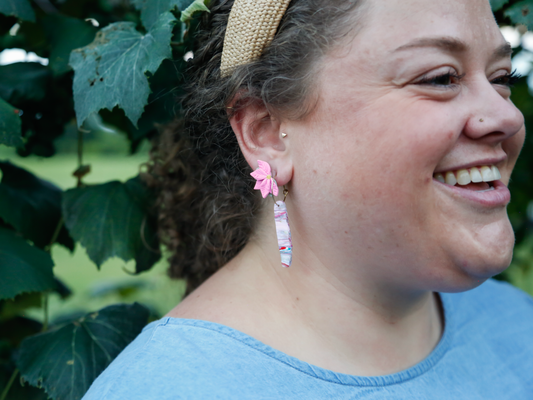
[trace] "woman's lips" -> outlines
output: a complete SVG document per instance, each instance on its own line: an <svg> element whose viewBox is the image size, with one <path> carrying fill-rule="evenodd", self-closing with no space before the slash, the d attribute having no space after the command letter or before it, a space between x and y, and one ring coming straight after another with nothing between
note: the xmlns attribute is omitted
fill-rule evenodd
<svg viewBox="0 0 533 400"><path fill-rule="evenodd" d="M461 186L453 186L443 183L442 183L435 179L432 180L444 189L450 191L453 195L462 197L467 200L488 208L499 207L505 206L509 203L511 198L510 191L504 183L499 180L491 182L495 190L481 191L477 191L460 187Z"/></svg>

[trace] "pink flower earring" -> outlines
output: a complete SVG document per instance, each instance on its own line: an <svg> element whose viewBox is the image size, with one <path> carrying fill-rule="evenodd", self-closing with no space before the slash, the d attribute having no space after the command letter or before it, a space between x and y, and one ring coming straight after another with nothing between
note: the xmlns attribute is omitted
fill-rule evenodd
<svg viewBox="0 0 533 400"><path fill-rule="evenodd" d="M269 194L273 194L273 196L277 196L279 192L276 180L272 176L271 169L270 165L266 162L258 160L259 167L253 172L251 174L257 181L254 189L261 190L262 196L265 199Z"/></svg>
<svg viewBox="0 0 533 400"><path fill-rule="evenodd" d="M287 210L285 202L288 193L288 189L284 189L284 201L275 201L274 208L274 213L278 243L278 247L281 255L281 263L283 267L290 267L292 260L292 243L290 227L289 226ZM254 189L261 190L262 197L265 198L270 194L273 198L278 195L279 191L277 183L272 174L270 165L266 162L258 160L259 168L250 174L257 180Z"/></svg>

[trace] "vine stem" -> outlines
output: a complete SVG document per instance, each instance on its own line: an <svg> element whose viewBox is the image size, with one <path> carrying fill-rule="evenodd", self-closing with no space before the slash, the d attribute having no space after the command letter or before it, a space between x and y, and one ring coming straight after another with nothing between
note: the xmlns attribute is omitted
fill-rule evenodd
<svg viewBox="0 0 533 400"><path fill-rule="evenodd" d="M64 223L64 221L63 217L61 217L58 223L50 241L48 245L45 249L48 253L50 253L52 246L56 241L60 233Z"/></svg>
<svg viewBox="0 0 533 400"><path fill-rule="evenodd" d="M42 293L43 307L44 316L42 328L41 332L45 332L48 330L49 320L49 292L47 291Z"/></svg>
<svg viewBox="0 0 533 400"><path fill-rule="evenodd" d="M8 382L0 397L0 400L5 400L9 391L15 380L19 372L19 370L17 369L15 369Z"/></svg>
<svg viewBox="0 0 533 400"><path fill-rule="evenodd" d="M78 154L78 168L80 168L83 164L83 136L84 132L80 129L78 129L78 150L77 148Z"/></svg>
<svg viewBox="0 0 533 400"><path fill-rule="evenodd" d="M77 186L78 188L83 186L82 179L87 172L83 172L83 161L84 139L84 133L88 133L91 132L81 128L78 128L78 143L77 150L78 160L78 165L77 169L74 174L77 178Z"/></svg>

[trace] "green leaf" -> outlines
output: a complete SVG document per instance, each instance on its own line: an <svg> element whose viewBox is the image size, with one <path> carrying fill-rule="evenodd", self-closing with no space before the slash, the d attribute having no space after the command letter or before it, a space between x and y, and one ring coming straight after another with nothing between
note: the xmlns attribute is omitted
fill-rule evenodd
<svg viewBox="0 0 533 400"><path fill-rule="evenodd" d="M57 76L72 70L68 64L70 55L73 50L87 45L93 41L97 31L97 29L87 22L76 18L71 18L59 14L55 15L48 15L43 19L43 23L51 49L49 57L49 66Z"/></svg>
<svg viewBox="0 0 533 400"><path fill-rule="evenodd" d="M26 238L38 247L43 249L50 244L61 217L62 190L51 183L37 177L29 172L6 161L0 163L0 169L2 173L2 179L0 183L0 218L12 226ZM74 250L74 243L63 226L56 241L71 250Z"/></svg>
<svg viewBox="0 0 533 400"><path fill-rule="evenodd" d="M4 14L8 16L14 16L27 21L35 22L35 14L28 0L0 0L0 13Z"/></svg>
<svg viewBox="0 0 533 400"><path fill-rule="evenodd" d="M54 399L69 400L80 400L95 379L128 344L139 334L147 322L149 314L147 308L135 303L131 305L113 305L69 323L55 328L47 332L27 338L22 342L16 362L21 372L21 377L31 385L44 388L48 395Z"/></svg>
<svg viewBox="0 0 533 400"><path fill-rule="evenodd" d="M503 7L509 0L490 0L490 4L494 12L497 11Z"/></svg>
<svg viewBox="0 0 533 400"><path fill-rule="evenodd" d="M181 12L181 16L180 18L181 22L187 22L192 16L195 12L199 12L204 11L209 12L209 8L206 6L209 4L209 0L195 0L191 2L190 0L172 0L172 3L176 5Z"/></svg>
<svg viewBox="0 0 533 400"><path fill-rule="evenodd" d="M171 4L171 0L145 0L142 5L141 10L141 20L143 25L146 29L150 29L157 21L160 15L172 9ZM138 2L136 6L138 7L141 4Z"/></svg>
<svg viewBox="0 0 533 400"><path fill-rule="evenodd" d="M21 122L18 110L13 107L0 98L0 144L16 147L23 145L23 142L21 134Z"/></svg>
<svg viewBox="0 0 533 400"><path fill-rule="evenodd" d="M22 386L18 377L13 383L9 391L5 400L46 400L49 398L44 391L40 389L27 385ZM0 393L2 393L7 383L11 377L15 369L15 364L11 362L9 366L2 366L0 363Z"/></svg>
<svg viewBox="0 0 533 400"><path fill-rule="evenodd" d="M175 116L176 99L181 95L182 82L183 75L179 72L184 69L183 64L185 63L183 59L174 61L168 60L164 61L156 73L150 79L151 88L153 92L149 97L148 103L142 116L138 123L138 129L128 123L127 130L133 143L135 143L152 134L157 134L157 125L166 124L173 120Z"/></svg>
<svg viewBox="0 0 533 400"><path fill-rule="evenodd" d="M146 3L147 0L130 0L130 2L136 9L140 11Z"/></svg>
<svg viewBox="0 0 533 400"><path fill-rule="evenodd" d="M127 261L135 259L137 273L151 268L160 259L159 246L156 234L154 220L147 215L149 200L149 193L137 177L123 183L115 181L105 184L73 189L66 191L63 196L63 213L67 227L75 240L80 242L87 250L88 256L98 267L109 258L115 256Z"/></svg>
<svg viewBox="0 0 533 400"><path fill-rule="evenodd" d="M55 288L56 284L53 273L53 262L49 254L29 244L23 239L10 230L4 228L0 228L0 300L13 298L17 295L23 293L50 290Z"/></svg>
<svg viewBox="0 0 533 400"><path fill-rule="evenodd" d="M181 12L181 21L184 22L190 19L193 13L199 11L205 11L209 12L207 5L209 4L209 0L130 0L137 9L141 11L141 18L143 25L146 29L150 29L157 20L161 14L167 11L171 11L176 9Z"/></svg>
<svg viewBox="0 0 533 400"><path fill-rule="evenodd" d="M16 105L26 102L38 102L43 100L46 96L47 87L52 75L50 71L47 67L35 62L21 62L11 64L4 66L0 66L0 97L9 102Z"/></svg>
<svg viewBox="0 0 533 400"><path fill-rule="evenodd" d="M521 24L526 25L529 30L533 30L533 0L524 0L526 1L521 1L508 8L505 12L505 16L509 17L514 24Z"/></svg>
<svg viewBox="0 0 533 400"><path fill-rule="evenodd" d="M147 34L143 35L135 30L135 24L130 22L122 22L111 24L98 33L93 43L83 48L72 52L70 62L75 71L74 83L73 87L76 113L80 127L89 115L104 108L111 110L117 105L124 110L126 115L132 122L136 126L138 120L142 114L151 90L145 72L155 73L162 61L172 56L170 44L173 26L176 22L174 16L169 12L164 12Z"/></svg>

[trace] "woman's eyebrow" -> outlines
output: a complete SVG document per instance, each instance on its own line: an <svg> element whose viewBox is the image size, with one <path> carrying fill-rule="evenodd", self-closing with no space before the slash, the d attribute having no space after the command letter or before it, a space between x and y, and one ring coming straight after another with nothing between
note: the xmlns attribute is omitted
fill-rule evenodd
<svg viewBox="0 0 533 400"><path fill-rule="evenodd" d="M417 48L432 47L440 48L448 52L459 53L467 51L469 47L466 43L456 38L452 37L429 37L427 38L419 38L412 41L395 49L393 52L401 51L413 48Z"/></svg>
<svg viewBox="0 0 533 400"><path fill-rule="evenodd" d="M396 52L414 48L434 47L442 49L447 52L454 53L461 53L466 51L470 48L465 42L453 37L431 37L429 38L422 38L416 39L411 42L397 48L392 52ZM496 48L491 58L495 60L505 58L509 58L512 54L512 49L510 43L505 43Z"/></svg>

